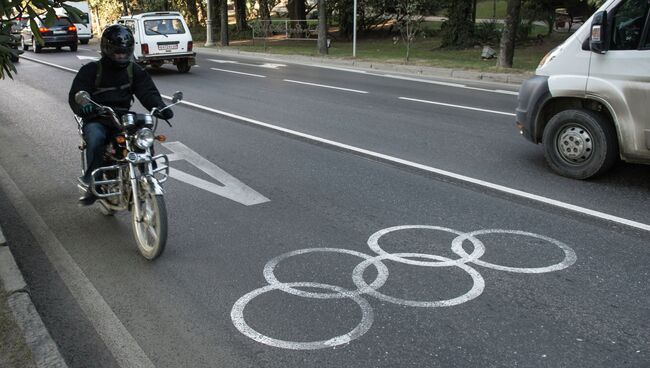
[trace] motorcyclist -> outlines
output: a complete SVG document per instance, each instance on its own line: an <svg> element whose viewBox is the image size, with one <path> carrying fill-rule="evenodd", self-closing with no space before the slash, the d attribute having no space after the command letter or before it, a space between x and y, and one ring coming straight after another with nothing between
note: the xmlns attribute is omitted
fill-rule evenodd
<svg viewBox="0 0 650 368"><path fill-rule="evenodd" d="M75 94L79 91L86 91L91 94L91 99L100 105L111 107L118 113L128 111L135 96L148 111L155 107L161 108L165 105L159 92L149 74L141 67L133 62L134 40L133 34L127 27L120 25L111 25L104 30L101 39L101 59L96 62L89 63L81 67L74 79L69 94L69 104L75 114L83 118L84 123L82 128L86 145L86 156L87 168L81 180L88 186L93 171L100 167L104 166L103 157L107 140L116 132L112 121L101 109L90 103L80 107L75 100ZM79 199L81 205L89 205L95 202L96 196L88 189L85 195ZM168 120L174 116L170 108L159 113L159 117Z"/></svg>

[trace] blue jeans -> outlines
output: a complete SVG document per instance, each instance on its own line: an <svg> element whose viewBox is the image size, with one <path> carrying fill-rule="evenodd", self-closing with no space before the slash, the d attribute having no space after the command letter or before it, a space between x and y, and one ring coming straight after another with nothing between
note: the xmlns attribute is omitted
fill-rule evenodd
<svg viewBox="0 0 650 368"><path fill-rule="evenodd" d="M86 144L86 157L87 169L84 176L84 181L90 181L91 173L98 168L104 166L104 158L103 158L107 141L112 134L109 128L98 122L89 122L84 124L83 129L84 137Z"/></svg>

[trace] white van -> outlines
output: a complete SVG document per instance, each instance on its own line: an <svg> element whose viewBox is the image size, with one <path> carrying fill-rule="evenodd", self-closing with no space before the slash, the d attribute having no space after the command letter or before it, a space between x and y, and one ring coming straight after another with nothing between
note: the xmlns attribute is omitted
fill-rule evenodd
<svg viewBox="0 0 650 368"><path fill-rule="evenodd" d="M156 68L160 67L165 63L173 63L181 73L187 73L194 64L196 53L192 52L193 42L191 34L187 25L180 13L176 12L152 12L129 16L121 17L118 22L130 28L133 33L135 40L134 57L136 62L142 65L150 65Z"/></svg>
<svg viewBox="0 0 650 368"><path fill-rule="evenodd" d="M608 0L578 31L542 59L534 76L523 83L519 92L517 114L517 126L521 134L530 141L544 144L546 159L551 168L560 175L578 179L586 179L602 173L611 167L619 158L628 162L650 164L650 37L649 0Z"/></svg>
<svg viewBox="0 0 650 368"><path fill-rule="evenodd" d="M83 13L80 15L81 23L74 23L75 27L76 25L78 39L81 44L88 44L89 40L93 38L91 17L89 9L88 2L84 1L77 2L65 2L64 4L78 9ZM69 16L66 11L62 8L55 8L56 14L60 16Z"/></svg>

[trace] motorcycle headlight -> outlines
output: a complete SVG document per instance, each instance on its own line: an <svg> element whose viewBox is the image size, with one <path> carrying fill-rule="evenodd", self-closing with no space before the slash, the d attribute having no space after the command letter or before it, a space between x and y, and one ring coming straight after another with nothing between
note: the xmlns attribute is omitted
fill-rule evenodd
<svg viewBox="0 0 650 368"><path fill-rule="evenodd" d="M143 128L136 133L135 145L141 149L145 149L149 148L153 145L154 139L154 134L152 130L147 128Z"/></svg>

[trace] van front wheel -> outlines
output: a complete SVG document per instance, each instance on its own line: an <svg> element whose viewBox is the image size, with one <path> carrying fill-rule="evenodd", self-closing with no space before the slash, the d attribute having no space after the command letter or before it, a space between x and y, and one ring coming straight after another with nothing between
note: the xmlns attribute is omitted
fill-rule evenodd
<svg viewBox="0 0 650 368"><path fill-rule="evenodd" d="M553 170L560 175L576 179L586 179L603 173L613 166L617 160L618 152L618 145L616 133L613 125L605 118L594 111L583 109L571 109L560 112L551 118L544 131L543 140L545 148L545 156L548 163Z"/></svg>

